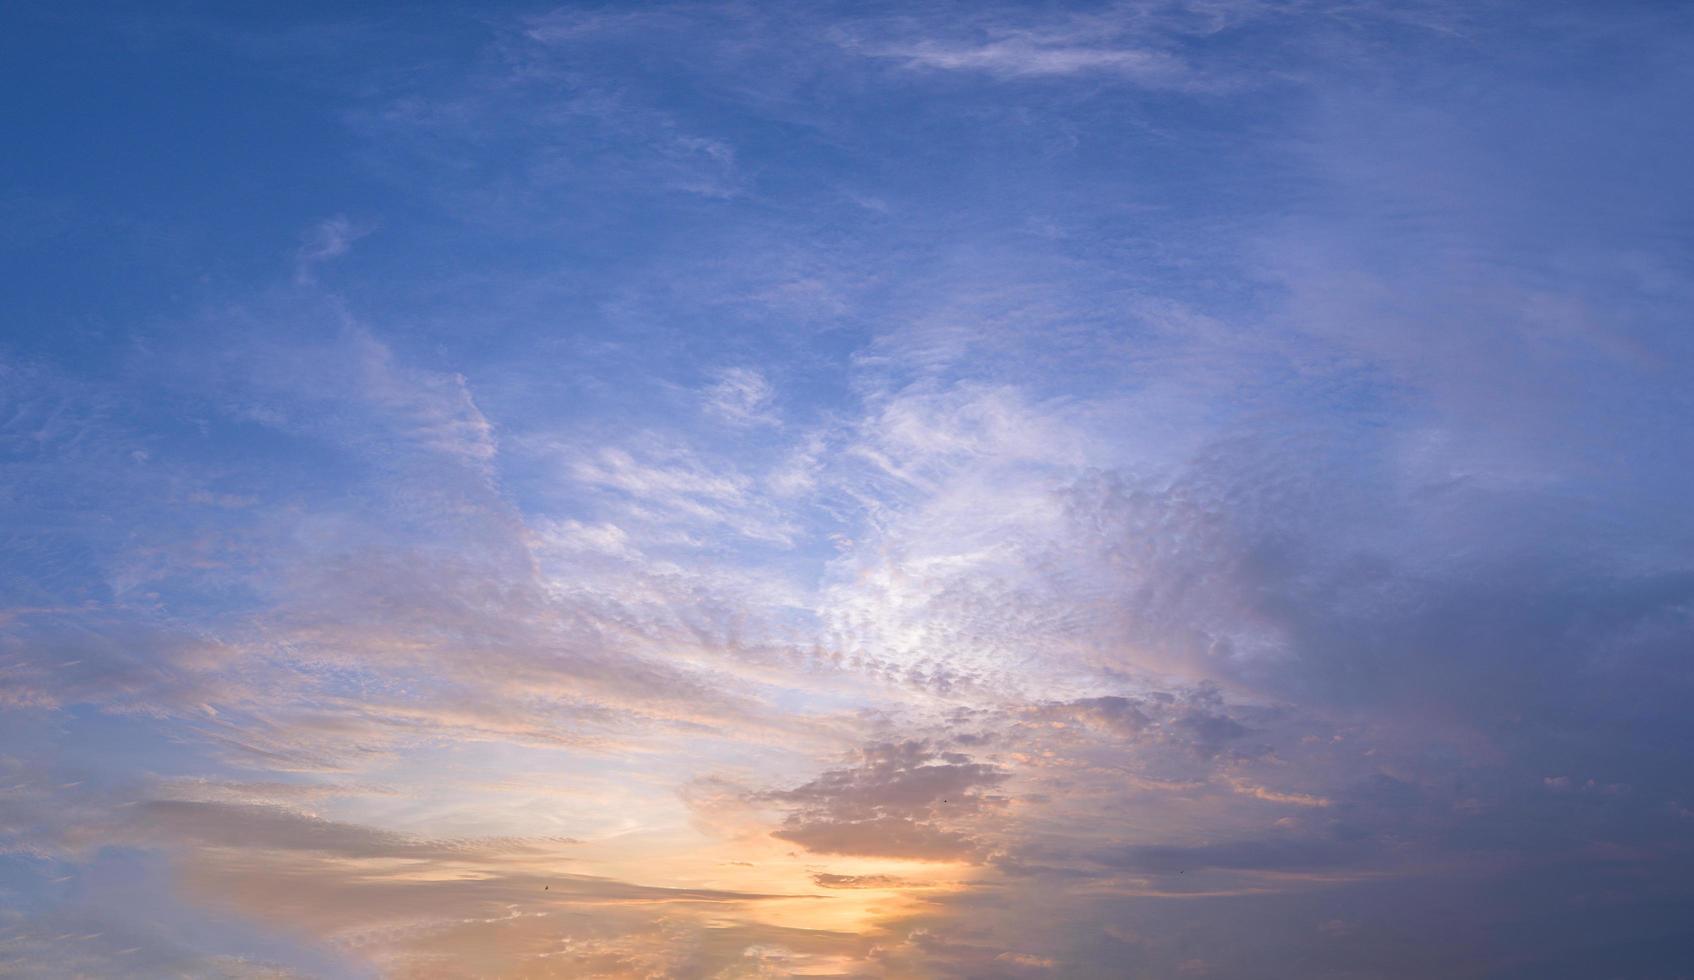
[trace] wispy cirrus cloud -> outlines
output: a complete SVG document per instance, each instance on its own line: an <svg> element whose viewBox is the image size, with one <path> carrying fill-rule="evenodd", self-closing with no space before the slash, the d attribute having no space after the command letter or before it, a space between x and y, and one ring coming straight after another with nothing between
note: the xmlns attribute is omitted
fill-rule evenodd
<svg viewBox="0 0 1694 980"><path fill-rule="evenodd" d="M301 244L296 252L296 282L309 282L316 267L345 255L356 241L370 233L371 229L356 225L344 215L335 215L316 224L303 235Z"/></svg>
<svg viewBox="0 0 1694 980"><path fill-rule="evenodd" d="M1090 73L1117 74L1139 83L1178 87L1191 77L1188 67L1175 55L1158 51L1039 43L1026 39L997 40L975 46L952 47L925 41L907 47L895 46L875 50L877 56L896 59L913 68L975 71L1010 77L1064 76Z"/></svg>

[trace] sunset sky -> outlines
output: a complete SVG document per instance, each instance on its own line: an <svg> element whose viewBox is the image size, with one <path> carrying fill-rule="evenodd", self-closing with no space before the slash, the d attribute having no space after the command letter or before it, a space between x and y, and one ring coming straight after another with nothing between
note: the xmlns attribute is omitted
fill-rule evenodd
<svg viewBox="0 0 1694 980"><path fill-rule="evenodd" d="M233 3L16 1L0 12L0 975L154 977L1572 978L1694 977L1694 4L1629 0L1127 0L1123 2Z"/></svg>

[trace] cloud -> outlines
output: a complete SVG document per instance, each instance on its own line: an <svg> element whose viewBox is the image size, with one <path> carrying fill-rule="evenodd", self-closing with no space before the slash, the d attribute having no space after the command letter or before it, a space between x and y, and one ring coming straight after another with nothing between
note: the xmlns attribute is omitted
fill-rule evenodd
<svg viewBox="0 0 1694 980"><path fill-rule="evenodd" d="M1030 713L1042 718L1075 720L1130 742L1158 742L1185 746L1202 758L1214 757L1250 733L1250 729L1229 715L1221 694L1214 685L1202 684L1194 689L1180 694L1157 692L1131 697L1111 695L1041 706Z"/></svg>
<svg viewBox="0 0 1694 980"><path fill-rule="evenodd" d="M1272 840L1253 840L1191 846L1157 845L1141 845L1097 856L1100 862L1117 868L1162 875L1170 875L1216 869L1246 871L1311 871L1344 866L1350 864L1357 847L1348 843Z"/></svg>
<svg viewBox="0 0 1694 980"><path fill-rule="evenodd" d="M25 781L0 792L0 829L8 851L0 863L9 890L32 877L17 874L13 832L53 816L61 849L36 856L62 877L32 886L87 896L53 914L0 923L7 964L36 971L46 963L81 963L102 972L153 969L280 971L277 975L360 975L433 966L476 972L498 965L534 968L564 962L584 970L611 960L663 970L733 960L744 946L777 939L804 951L852 952L840 937L760 927L752 910L761 903L793 901L796 896L748 890L656 887L565 869L579 860L581 842L554 838L429 838L314 816L284 805L155 798L115 805L106 791L87 785L45 786L42 773L12 770L6 776ZM707 917L742 943L714 952L700 951L694 941ZM115 855L166 854L169 866L112 867ZM263 952L209 965L202 951L233 945ZM281 942L254 935L245 918L288 937ZM49 843L43 834L31 834L37 846ZM212 936L193 923L212 923Z"/></svg>
<svg viewBox="0 0 1694 980"><path fill-rule="evenodd" d="M820 887L832 889L886 889L903 887L909 884L907 880L897 876L880 874L856 875L846 875L820 872L812 875L812 881Z"/></svg>
<svg viewBox="0 0 1694 980"><path fill-rule="evenodd" d="M417 860L450 860L492 856L503 851L536 849L534 844L483 841L461 843L420 841L395 833L317 818L274 805L239 804L178 800L151 800L139 804L130 811L138 826L164 829L171 838L199 847L239 848L246 851L310 851L349 859L406 858Z"/></svg>
<svg viewBox="0 0 1694 980"><path fill-rule="evenodd" d="M923 861L976 861L982 857L982 843L964 833L949 830L905 816L876 816L860 819L842 819L820 814L789 818L781 829L772 832L772 837L793 842L815 853L896 858Z"/></svg>
<svg viewBox="0 0 1694 980"><path fill-rule="evenodd" d="M738 471L719 467L687 450L657 446L642 459L623 447L605 446L571 464L570 476L583 485L617 494L613 499L630 521L668 526L689 540L704 530L729 530L754 540L778 544L791 543L797 530L791 521L756 489L752 478Z"/></svg>
<svg viewBox="0 0 1694 980"><path fill-rule="evenodd" d="M1333 801L1323 797L1310 794L1274 790L1263 786L1254 785L1238 779L1229 779L1229 785L1238 793L1269 802L1291 804L1304 807L1327 807L1333 805Z"/></svg>
<svg viewBox="0 0 1694 980"><path fill-rule="evenodd" d="M775 392L762 373L750 368L739 367L725 369L718 373L717 380L705 388L703 395L708 411L732 425L740 426L780 424L780 420L773 412Z"/></svg>
<svg viewBox="0 0 1694 980"><path fill-rule="evenodd" d="M966 833L945 828L957 818L975 816L1000 801L982 792L1006 781L1008 773L990 764L975 762L963 754L937 751L924 741L877 744L861 749L852 768L829 770L813 780L789 790L768 791L753 797L756 801L776 803L790 809L782 827L771 835L819 853L878 856L940 861L976 859L984 844Z"/></svg>
<svg viewBox="0 0 1694 980"><path fill-rule="evenodd" d="M345 255L351 248L353 243L371 233L372 229L356 225L344 215L337 215L319 222L306 232L295 256L297 282L306 283L312 281L316 267Z"/></svg>
<svg viewBox="0 0 1694 980"><path fill-rule="evenodd" d="M1118 74L1140 82L1154 84L1173 84L1187 76L1186 68L1180 60L1166 53L1154 51L1037 44L1021 40L1004 40L973 47L952 48L932 43L921 43L908 48L887 49L878 53L883 56L902 59L910 67L949 70L972 70L1013 77L1064 75L1095 72Z"/></svg>

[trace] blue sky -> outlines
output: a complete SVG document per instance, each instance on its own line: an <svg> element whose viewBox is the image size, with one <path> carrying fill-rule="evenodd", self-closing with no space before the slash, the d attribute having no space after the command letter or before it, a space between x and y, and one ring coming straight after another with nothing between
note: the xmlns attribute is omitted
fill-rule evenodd
<svg viewBox="0 0 1694 980"><path fill-rule="evenodd" d="M22 3L1 14L0 339L0 968L30 976L1678 977L1692 972L1694 523L1690 520L1694 152L1694 11L1675 3L1140 0L1105 4L142 5Z"/></svg>

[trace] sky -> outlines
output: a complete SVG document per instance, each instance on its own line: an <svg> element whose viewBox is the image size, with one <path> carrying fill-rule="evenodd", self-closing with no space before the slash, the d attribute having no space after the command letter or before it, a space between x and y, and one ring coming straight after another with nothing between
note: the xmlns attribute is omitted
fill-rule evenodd
<svg viewBox="0 0 1694 980"><path fill-rule="evenodd" d="M0 974L35 977L1621 978L1694 977L1694 127L1694 5L1636 0L1126 0L1122 2L184 3L19 2L0 13Z"/></svg>

